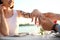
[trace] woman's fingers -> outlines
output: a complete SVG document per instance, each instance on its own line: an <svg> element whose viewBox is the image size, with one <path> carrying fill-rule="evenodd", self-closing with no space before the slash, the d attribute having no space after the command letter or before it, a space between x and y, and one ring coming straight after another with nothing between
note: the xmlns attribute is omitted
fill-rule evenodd
<svg viewBox="0 0 60 40"><path fill-rule="evenodd" d="M41 23L40 16L39 15L38 20L39 26Z"/></svg>
<svg viewBox="0 0 60 40"><path fill-rule="evenodd" d="M37 15L35 18L35 25L37 21Z"/></svg>
<svg viewBox="0 0 60 40"><path fill-rule="evenodd" d="M33 12L32 14L31 12L30 17L32 20L31 22L33 22Z"/></svg>
<svg viewBox="0 0 60 40"><path fill-rule="evenodd" d="M32 21L30 22L33 22L33 18L32 16Z"/></svg>

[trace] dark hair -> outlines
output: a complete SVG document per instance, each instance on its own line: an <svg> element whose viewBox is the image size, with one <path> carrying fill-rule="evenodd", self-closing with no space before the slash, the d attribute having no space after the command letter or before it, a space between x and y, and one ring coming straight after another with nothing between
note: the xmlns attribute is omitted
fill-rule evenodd
<svg viewBox="0 0 60 40"><path fill-rule="evenodd" d="M0 0L0 4L4 3Z"/></svg>

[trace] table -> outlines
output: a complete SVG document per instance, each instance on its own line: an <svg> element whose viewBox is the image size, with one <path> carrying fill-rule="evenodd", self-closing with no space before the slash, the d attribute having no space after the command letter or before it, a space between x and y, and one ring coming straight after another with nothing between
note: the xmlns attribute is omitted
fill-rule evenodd
<svg viewBox="0 0 60 40"><path fill-rule="evenodd" d="M56 37L50 36L51 37L47 36L43 37L44 36L36 35L24 35L26 36L14 37L0 37L0 40L60 40L60 37Z"/></svg>

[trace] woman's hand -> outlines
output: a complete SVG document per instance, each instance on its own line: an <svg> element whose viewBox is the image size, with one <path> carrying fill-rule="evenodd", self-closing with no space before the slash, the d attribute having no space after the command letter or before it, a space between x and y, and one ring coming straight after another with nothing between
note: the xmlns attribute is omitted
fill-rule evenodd
<svg viewBox="0 0 60 40"><path fill-rule="evenodd" d="M34 11L30 14L30 18L32 18L32 22L35 16L35 25L37 21L37 18L39 21L38 17L39 18L38 16L40 16L41 12L40 13L37 9L33 10ZM39 23L40 25L40 20Z"/></svg>

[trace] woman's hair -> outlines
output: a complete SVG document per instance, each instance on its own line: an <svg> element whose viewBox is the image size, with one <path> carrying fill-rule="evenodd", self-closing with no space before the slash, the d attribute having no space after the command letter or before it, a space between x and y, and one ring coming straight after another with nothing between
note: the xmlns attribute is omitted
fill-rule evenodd
<svg viewBox="0 0 60 40"><path fill-rule="evenodd" d="M0 0L0 4L4 3Z"/></svg>

